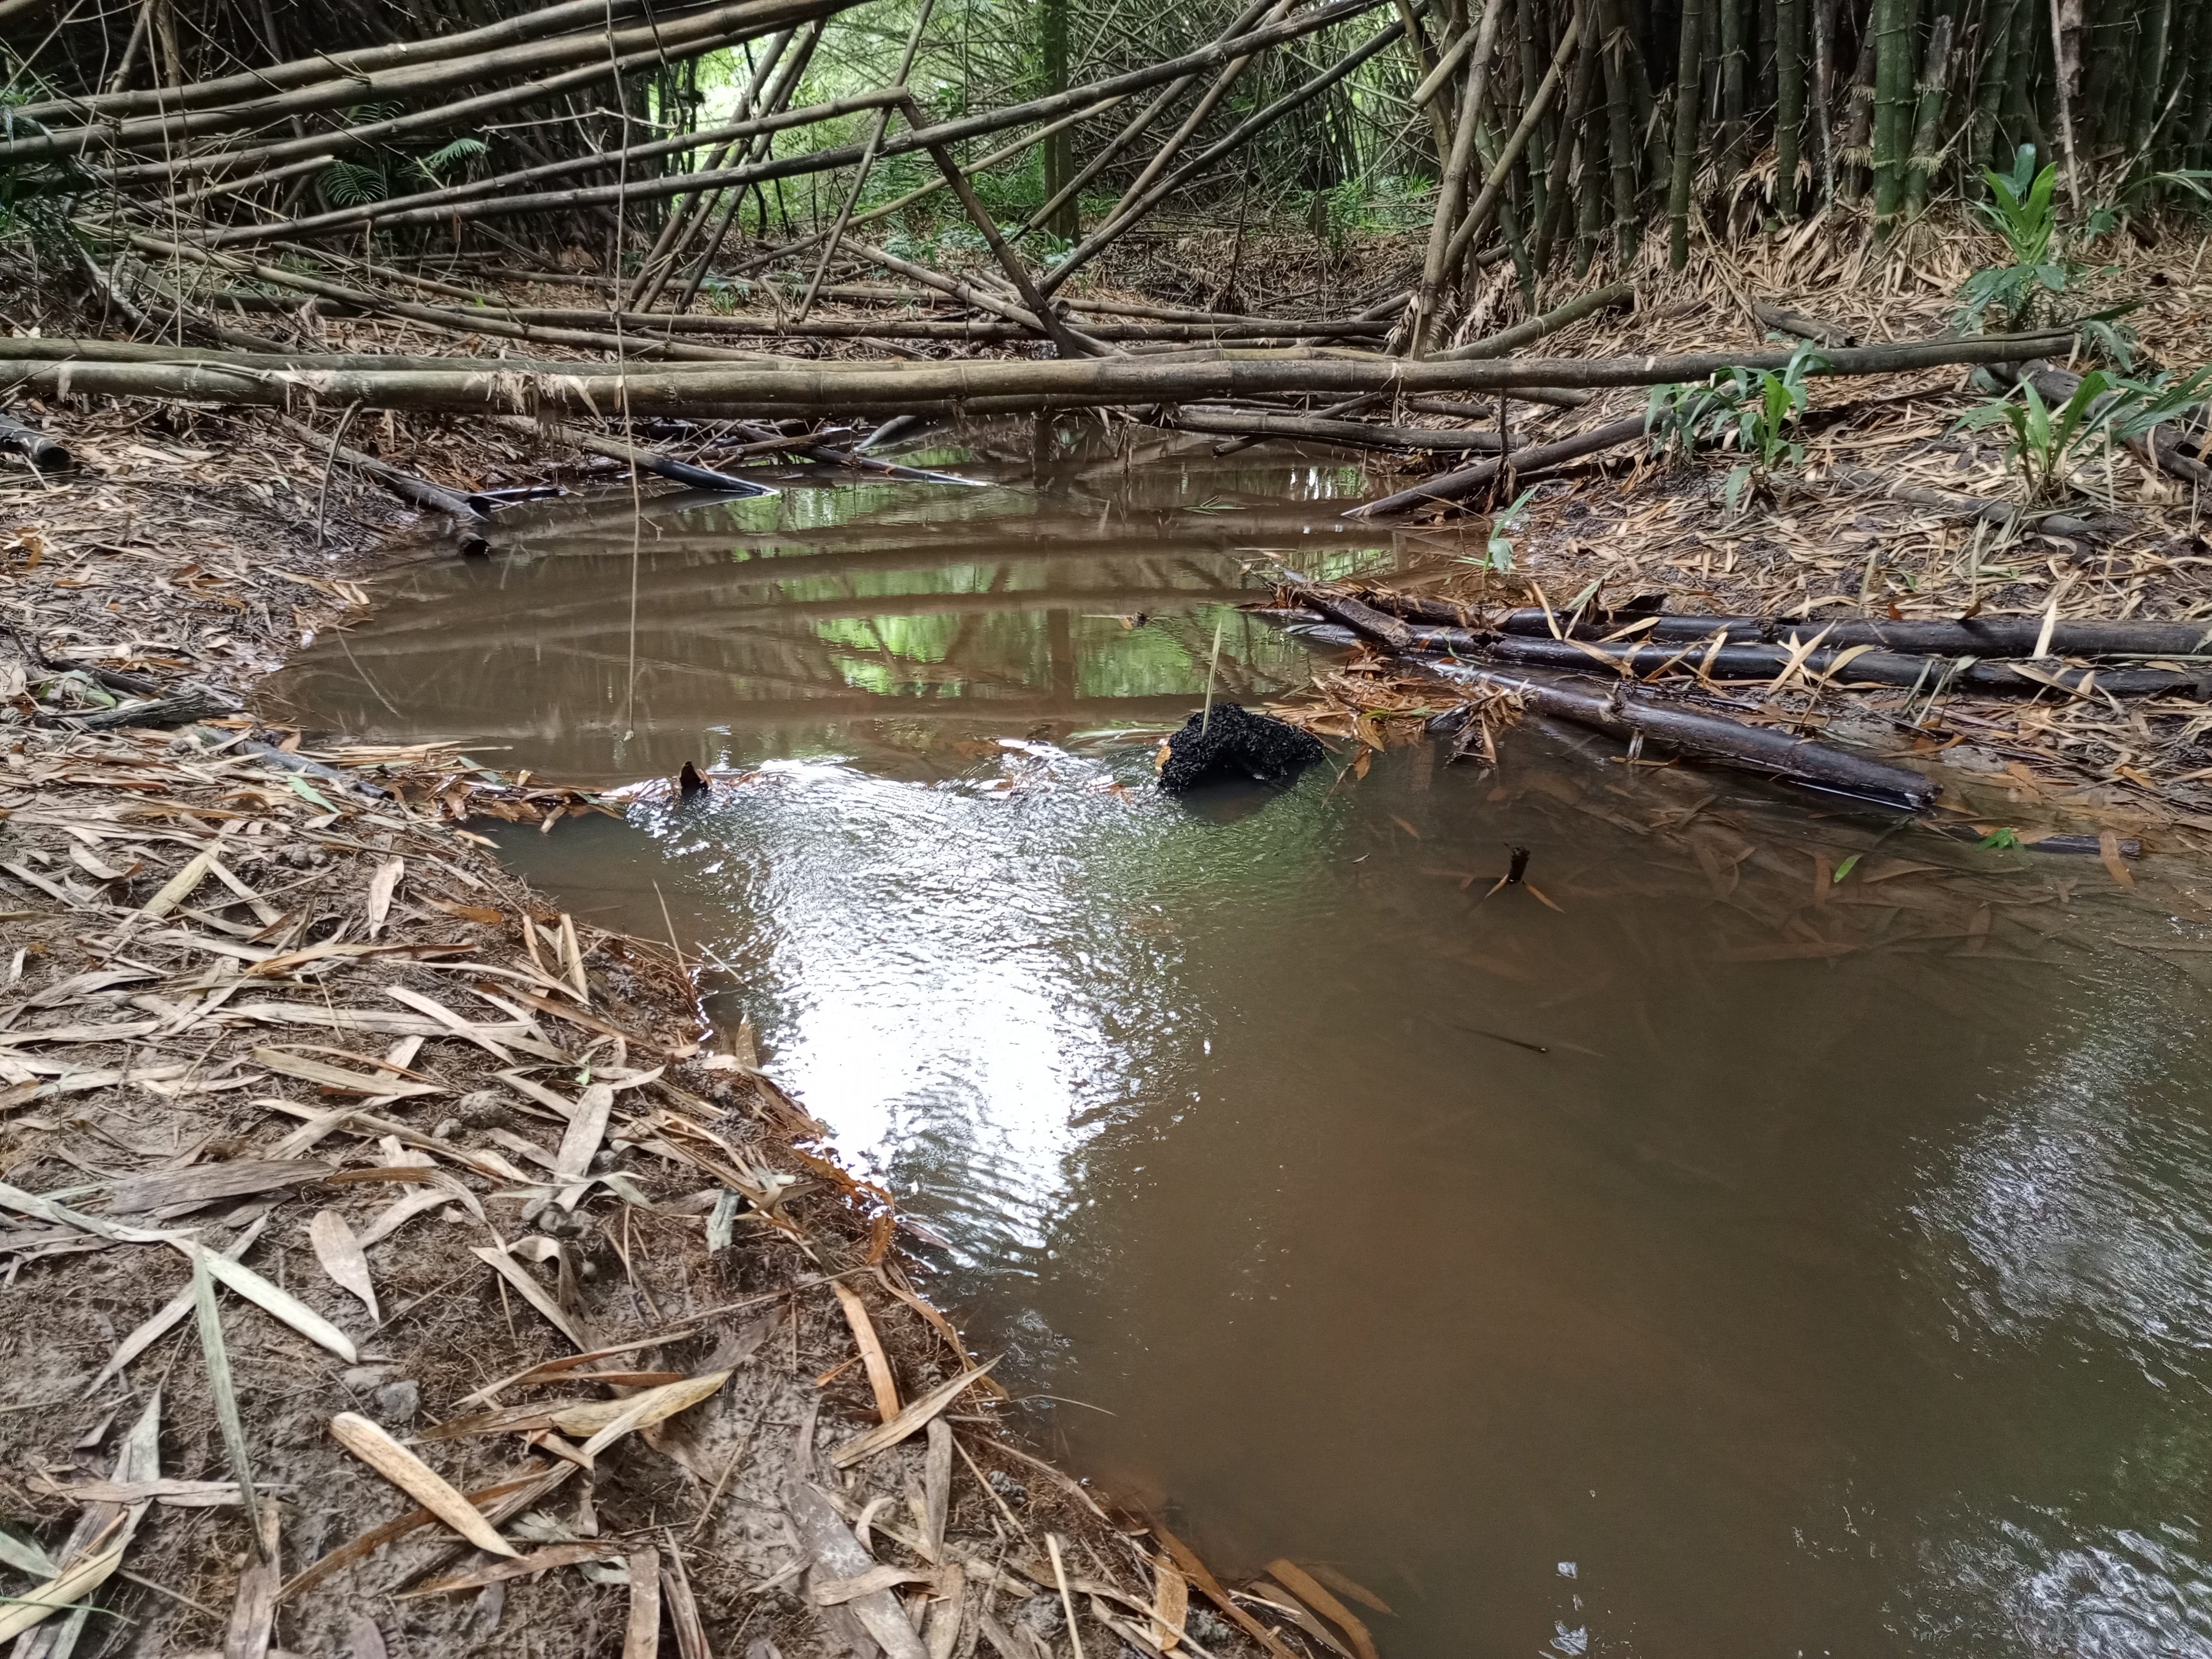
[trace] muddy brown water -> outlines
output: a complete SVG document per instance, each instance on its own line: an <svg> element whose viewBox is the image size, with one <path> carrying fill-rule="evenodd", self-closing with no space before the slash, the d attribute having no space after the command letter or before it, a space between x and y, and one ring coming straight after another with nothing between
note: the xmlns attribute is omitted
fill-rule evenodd
<svg viewBox="0 0 2212 1659"><path fill-rule="evenodd" d="M580 913L657 935L663 896L687 943L711 952L716 1018L752 1018L771 1065L861 1164L944 1236L932 1291L1005 1365L1039 1443L1189 1529L1220 1562L1250 1571L1276 1554L1334 1563L1395 1606L1374 1623L1385 1654L2212 1654L2212 1084L2204 1065L2212 930L2193 874L2148 860L2125 892L2094 860L1974 848L1838 802L1720 772L1625 764L1612 744L1524 725L1496 774L1395 747L1355 782L1333 761L1295 784L1176 803L1147 790L1152 743L1201 692L1218 621L1224 687L1256 698L1316 672L1304 647L1222 608L1262 548L1310 569L1407 557L1330 516L1358 477L1326 456L1038 457L988 442L928 453L997 486L865 485L791 473L773 501L651 501L634 550L628 499L535 508L504 522L494 558L404 568L374 621L310 651L275 693L329 726L380 741L462 737L489 761L611 786L662 778L689 757L730 774L708 802L505 836L514 865ZM1528 886L1490 891L1514 844L1532 849ZM2030 816L2037 805L1985 791L1987 811Z"/></svg>

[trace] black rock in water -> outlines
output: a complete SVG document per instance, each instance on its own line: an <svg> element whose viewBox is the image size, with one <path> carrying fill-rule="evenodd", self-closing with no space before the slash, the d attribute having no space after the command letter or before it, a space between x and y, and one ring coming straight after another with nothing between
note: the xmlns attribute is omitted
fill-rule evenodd
<svg viewBox="0 0 2212 1659"><path fill-rule="evenodd" d="M1231 702L1213 705L1210 715L1194 714L1169 740L1169 757L1158 776L1161 788L1170 793L1184 792L1209 782L1231 779L1267 780L1285 777L1322 758L1326 751L1316 738L1286 722L1267 715L1253 714Z"/></svg>

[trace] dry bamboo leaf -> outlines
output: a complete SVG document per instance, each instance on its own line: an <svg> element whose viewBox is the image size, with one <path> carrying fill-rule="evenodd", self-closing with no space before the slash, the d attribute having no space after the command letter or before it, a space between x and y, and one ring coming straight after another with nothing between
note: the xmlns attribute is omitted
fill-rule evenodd
<svg viewBox="0 0 2212 1659"><path fill-rule="evenodd" d="M514 1559L457 1577L430 1581L414 1589L398 1593L395 1599L412 1599L479 1589L486 1585L520 1577L532 1577L554 1569L587 1561L621 1559L624 1551L619 1543L586 1541L551 1545Z"/></svg>
<svg viewBox="0 0 2212 1659"><path fill-rule="evenodd" d="M463 955L473 953L475 946L463 943L403 943L379 944L333 942L316 945L258 961L246 972L250 976L264 977L284 975L299 967L325 959L361 958L394 954L412 955Z"/></svg>
<svg viewBox="0 0 2212 1659"><path fill-rule="evenodd" d="M995 1358L980 1368L959 1374L921 1397L892 1419L830 1451L830 1461L840 1468L849 1468L875 1453L902 1441L925 1425L968 1388L981 1379L998 1362Z"/></svg>
<svg viewBox="0 0 2212 1659"><path fill-rule="evenodd" d="M582 1449L586 1456L594 1456L628 1433L653 1425L698 1404L719 1391L733 1372L726 1369L652 1389L622 1401L595 1403L589 1408L556 1414L555 1425L569 1435L591 1434ZM617 1409L610 1416L604 1409L609 1405Z"/></svg>
<svg viewBox="0 0 2212 1659"><path fill-rule="evenodd" d="M71 1484L62 1484L40 1473L33 1473L27 1483L33 1491L77 1504L104 1503L127 1505L158 1501L175 1507L193 1508L236 1505L240 1502L240 1492L235 1481L210 1481L157 1478L130 1481L94 1480Z"/></svg>
<svg viewBox="0 0 2212 1659"><path fill-rule="evenodd" d="M252 1050L252 1060L270 1070L328 1088L375 1097L398 1098L449 1092L443 1085L413 1083L388 1074L360 1073L337 1067L276 1048L264 1047Z"/></svg>
<svg viewBox="0 0 2212 1659"><path fill-rule="evenodd" d="M223 1659L267 1659L276 1607L283 1583L278 1556L279 1506L274 1498L262 1501L255 1524L256 1554L239 1577L234 1603L223 1647Z"/></svg>
<svg viewBox="0 0 2212 1659"><path fill-rule="evenodd" d="M1152 1562L1155 1577L1154 1599L1151 1615L1155 1627L1151 1634L1164 1653L1171 1653L1182 1638L1188 1608L1188 1582L1173 1563L1163 1558Z"/></svg>
<svg viewBox="0 0 2212 1659"><path fill-rule="evenodd" d="M249 1516L258 1516L250 1461L206 1251L194 1243L188 1250L193 1265L193 1289L198 1329L216 1417L234 1480ZM262 1559L258 1533L253 1535L256 1559Z"/></svg>
<svg viewBox="0 0 2212 1659"><path fill-rule="evenodd" d="M1329 1564L1310 1562L1303 1564L1304 1569L1314 1580L1341 1595L1377 1612L1391 1616L1395 1610L1378 1595Z"/></svg>
<svg viewBox="0 0 2212 1659"><path fill-rule="evenodd" d="M404 860L394 856L380 863L372 876L367 895L368 937L373 941L379 937L386 923L393 894L405 871Z"/></svg>
<svg viewBox="0 0 2212 1659"><path fill-rule="evenodd" d="M614 1100L614 1090L604 1084L592 1084L580 1096L557 1153L555 1168L556 1178L565 1184L580 1181L589 1174L592 1160L600 1148Z"/></svg>
<svg viewBox="0 0 2212 1659"><path fill-rule="evenodd" d="M343 1216L337 1210L326 1208L317 1212L309 1224L310 1242L322 1267L332 1281L363 1302L372 1323L381 1322L369 1267L363 1248Z"/></svg>
<svg viewBox="0 0 2212 1659"><path fill-rule="evenodd" d="M1193 1551L1164 1525L1155 1521L1151 1528L1166 1548L1177 1567L1218 1608L1277 1659L1296 1659L1291 1650L1280 1638L1238 1606Z"/></svg>
<svg viewBox="0 0 2212 1659"><path fill-rule="evenodd" d="M452 1199L451 1192L434 1187L403 1197L378 1213L356 1237L359 1244L364 1250L393 1234L411 1218L442 1206Z"/></svg>
<svg viewBox="0 0 2212 1659"><path fill-rule="evenodd" d="M1248 1591L1240 1593L1249 1600L1256 1600L1291 1620L1297 1627L1341 1659L1356 1659L1350 1648L1339 1639L1290 1592L1264 1578L1255 1581Z"/></svg>
<svg viewBox="0 0 2212 1659"><path fill-rule="evenodd" d="M337 1415L331 1422L331 1433L347 1449L472 1544L490 1553L513 1559L520 1554L464 1496L378 1425L364 1417L351 1413Z"/></svg>
<svg viewBox="0 0 2212 1659"><path fill-rule="evenodd" d="M2100 861L2117 884L2127 889L2135 885L2133 873L2128 870L2122 856L2117 833L2110 830L2104 830L2099 835L2099 851Z"/></svg>
<svg viewBox="0 0 2212 1659"><path fill-rule="evenodd" d="M9 1641L58 1612L82 1602L111 1577L124 1559L125 1546L119 1544L83 1559L9 1603L0 1603L0 1642Z"/></svg>
<svg viewBox="0 0 2212 1659"><path fill-rule="evenodd" d="M572 917L567 913L561 913L559 919L561 957L569 985L586 1006L589 1006L589 988L581 957L580 949Z"/></svg>
<svg viewBox="0 0 2212 1659"><path fill-rule="evenodd" d="M682 1557L682 1551L671 1539L665 1547L665 1558L660 1569L660 1590L671 1627L676 1636L678 1659L711 1659L711 1651Z"/></svg>
<svg viewBox="0 0 2212 1659"><path fill-rule="evenodd" d="M580 1351L593 1348L582 1327L505 1249L481 1246L471 1248L473 1253L499 1272L532 1307L556 1326Z"/></svg>
<svg viewBox="0 0 2212 1659"><path fill-rule="evenodd" d="M876 1591L896 1589L909 1583L935 1583L937 1573L880 1564L855 1577L818 1583L811 1590L812 1601L822 1607L836 1606Z"/></svg>
<svg viewBox="0 0 2212 1659"><path fill-rule="evenodd" d="M287 1582L279 1595L280 1601L295 1598L332 1574L363 1560L381 1547L439 1518L426 1508L416 1508L362 1534L320 1557ZM525 1478L508 1480L465 1495L469 1503L487 1512L488 1520L526 1506L566 1480L573 1471L568 1465L533 1468Z"/></svg>
<svg viewBox="0 0 2212 1659"><path fill-rule="evenodd" d="M147 902L139 914L147 920L157 920L167 915L189 896L205 878L216 854L215 848L211 848L193 857Z"/></svg>
<svg viewBox="0 0 2212 1659"><path fill-rule="evenodd" d="M901 1403L890 1364L861 1297L840 1279L830 1283L858 1344L876 1400L880 1422L888 1425L900 1415Z"/></svg>
<svg viewBox="0 0 2212 1659"><path fill-rule="evenodd" d="M119 1215L201 1203L221 1198L246 1196L274 1188L319 1180L330 1173L326 1165L309 1160L263 1160L240 1159L132 1176L115 1183L110 1194L109 1212Z"/></svg>
<svg viewBox="0 0 2212 1659"><path fill-rule="evenodd" d="M450 1031L484 1049L503 1065L513 1066L514 1057L478 1026L428 996L404 986L388 985L382 988L386 994L428 1016Z"/></svg>
<svg viewBox="0 0 2212 1659"><path fill-rule="evenodd" d="M1379 1659L1368 1627L1307 1571L1287 1559L1279 1559L1267 1564L1267 1570L1292 1595L1345 1631L1362 1659Z"/></svg>
<svg viewBox="0 0 2212 1659"><path fill-rule="evenodd" d="M660 1607L658 1552L650 1547L634 1551L628 1558L629 1591L622 1659L658 1659Z"/></svg>
<svg viewBox="0 0 2212 1659"><path fill-rule="evenodd" d="M673 1342L692 1334L692 1328L684 1327L671 1331L647 1336L617 1346L605 1347L539 1364L480 1389L454 1403L457 1409L489 1400L507 1389L572 1379L578 1368L596 1360L636 1352L645 1348Z"/></svg>
<svg viewBox="0 0 2212 1659"><path fill-rule="evenodd" d="M193 1310L195 1297L192 1284L189 1280L169 1302L125 1338L107 1363L88 1384L81 1397L88 1397L179 1322ZM235 1241L222 1253L224 1260L234 1262L257 1241L267 1222L266 1212L253 1218Z"/></svg>

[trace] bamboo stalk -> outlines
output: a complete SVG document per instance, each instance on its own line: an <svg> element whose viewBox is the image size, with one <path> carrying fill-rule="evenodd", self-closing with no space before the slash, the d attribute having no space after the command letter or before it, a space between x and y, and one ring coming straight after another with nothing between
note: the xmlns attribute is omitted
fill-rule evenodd
<svg viewBox="0 0 2212 1659"><path fill-rule="evenodd" d="M1141 91L1236 52L1250 53L1307 35L1382 4L1384 0L1338 0L1229 42L1060 94L892 136L881 147L884 155L927 150L931 144L953 144L1036 120L1051 118L1115 96ZM848 144L747 166L636 179L620 185L538 193L512 194L456 204L409 208L404 203L372 204L349 224L373 223L386 230L421 224L444 225L448 220L516 216L623 201L634 204L698 190L835 170L858 161L862 147ZM196 239L208 246L235 246L298 234L295 221L240 226ZM797 5L802 0L744 0L747 4ZM610 166L620 158L611 152L603 159ZM805 4L822 6L829 0L803 0Z"/></svg>
<svg viewBox="0 0 2212 1659"><path fill-rule="evenodd" d="M27 349L48 342L9 340L0 383L42 398L88 395L185 398L242 406L281 406L306 393L330 404L456 412L592 414L627 404L633 415L761 416L825 410L844 413L945 413L1171 404L1299 393L1327 395L1493 392L1522 386L1590 388L1695 380L1734 367L1779 372L1790 356L1779 351L1585 359L1517 358L1438 362L1313 352L1224 352L1202 357L980 360L900 363L779 359L617 368L603 362L555 365L540 373L514 368L423 370L270 369L246 360L196 354L191 361L58 361ZM1958 337L1830 351L1814 374L1847 377L1903 373L1941 365L2008 362L2066 352L2071 335ZM1518 458L1534 466L1537 450Z"/></svg>
<svg viewBox="0 0 2212 1659"><path fill-rule="evenodd" d="M1471 61L1449 159L1438 188L1436 208L1414 301L1405 350L1409 358L1423 356L1437 325L1440 290L1446 274L1452 231L1458 220L1487 81L1488 62L1504 0L1487 0L1480 21L1472 27Z"/></svg>
<svg viewBox="0 0 2212 1659"><path fill-rule="evenodd" d="M1689 252L1688 216L1690 212L1698 149L1704 21L1708 0L1683 0L1679 43L1680 53L1675 91L1672 175L1668 201L1669 225L1669 268L1678 272L1686 269Z"/></svg>
<svg viewBox="0 0 2212 1659"><path fill-rule="evenodd" d="M1504 210L1504 193L1515 163L1534 136L1544 113L1561 83L1565 64L1573 54L1579 40L1578 23L1571 22L1544 77L1514 131L1490 167L1484 188L1452 234L1445 256L1446 269L1456 269L1493 212ZM1508 234L1509 246L1517 245L1518 237Z"/></svg>
<svg viewBox="0 0 2212 1659"><path fill-rule="evenodd" d="M1742 0L1703 0L1707 8L1717 10L1719 25L1721 117L1717 158L1720 185L1724 198L1743 167L1747 105L1746 52L1743 39Z"/></svg>
<svg viewBox="0 0 2212 1659"><path fill-rule="evenodd" d="M1875 95L1871 148L1875 234L1886 236L1893 227L1903 204L1911 128L1911 113L1915 76L1918 65L1914 48L1918 0L1876 0L1874 15L1876 63Z"/></svg>
<svg viewBox="0 0 2212 1659"><path fill-rule="evenodd" d="M1799 215L1798 177L1806 100L1804 42L1806 29L1806 0L1775 0L1776 149L1775 212L1785 223Z"/></svg>
<svg viewBox="0 0 2212 1659"><path fill-rule="evenodd" d="M1942 160L1945 109L1954 20L1948 8L1939 12L1931 31L1923 71L1918 85L1918 104L1911 155L1905 183L1905 210L1908 217L1916 217L1926 209L1933 175Z"/></svg>

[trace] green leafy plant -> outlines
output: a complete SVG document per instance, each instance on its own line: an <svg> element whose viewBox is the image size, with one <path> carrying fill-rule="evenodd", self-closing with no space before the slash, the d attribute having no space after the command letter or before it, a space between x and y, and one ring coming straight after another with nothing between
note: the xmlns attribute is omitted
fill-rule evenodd
<svg viewBox="0 0 2212 1659"><path fill-rule="evenodd" d="M453 140L427 155L416 158L414 165L433 185L445 182L442 176L448 168L487 155L489 148L484 140L478 137L466 136Z"/></svg>
<svg viewBox="0 0 2212 1659"><path fill-rule="evenodd" d="M2063 404L2052 408L2027 379L2021 382L2017 394L1991 399L1963 417L1958 427L1973 430L2002 424L2011 434L2007 456L2020 471L2031 505L2063 491L2072 469L2090 449L2113 442L2127 443L2148 436L2156 427L2203 402L2212 386L2212 367L2176 379L2163 374L2144 382L2109 377L2101 369L2087 374Z"/></svg>
<svg viewBox="0 0 2212 1659"><path fill-rule="evenodd" d="M1731 470L1723 489L1729 510L1735 511L1747 490L1764 489L1773 471L1803 461L1804 446L1791 434L1811 404L1807 378L1828 361L1816 348L1806 344L1794 352L1780 374L1736 368L1698 383L1662 385L1653 388L1647 405L1646 428L1653 435L1655 453L1686 459L1700 441L1733 445L1750 459Z"/></svg>
<svg viewBox="0 0 2212 1659"><path fill-rule="evenodd" d="M1745 390L1733 380L1716 375L1703 382L1661 384L1651 388L1647 404L1644 429L1651 435L1653 454L1686 461L1700 440L1709 440L1732 422L1741 405Z"/></svg>
<svg viewBox="0 0 2212 1659"><path fill-rule="evenodd" d="M354 207L387 199L392 192L389 178L380 164L336 161L325 170L319 182L325 200L334 208Z"/></svg>
<svg viewBox="0 0 2212 1659"><path fill-rule="evenodd" d="M1513 531L1540 486L1531 485L1524 489L1508 507L1493 515L1483 556L1462 561L1502 573L1511 569L1515 544L1507 532Z"/></svg>
<svg viewBox="0 0 2212 1659"><path fill-rule="evenodd" d="M1961 326L1979 327L1985 313L1993 307L2002 311L2007 328L2016 331L2030 324L2042 295L2063 294L2071 273L2057 254L2056 192L2058 170L2055 163L2037 169L2035 146L2025 143L2019 148L2013 168L2006 173L1984 169L1989 196L1972 204L1973 210L2005 240L2009 256L2008 264L1976 271L1959 290Z"/></svg>
<svg viewBox="0 0 2212 1659"><path fill-rule="evenodd" d="M2174 186L2195 195L2200 201L2212 204L2212 170L2185 168L2138 174L2124 185L2110 201L2093 207L2083 220L2083 239L2091 242L2124 226L2136 210L2142 195L2163 186Z"/></svg>

